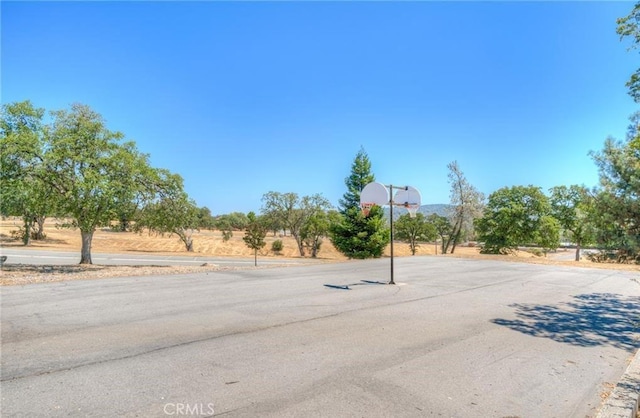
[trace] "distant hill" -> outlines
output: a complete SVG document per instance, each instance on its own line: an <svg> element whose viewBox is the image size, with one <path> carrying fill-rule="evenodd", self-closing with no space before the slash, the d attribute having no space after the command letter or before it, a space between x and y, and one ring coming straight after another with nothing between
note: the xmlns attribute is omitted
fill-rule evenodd
<svg viewBox="0 0 640 418"><path fill-rule="evenodd" d="M449 204L429 204L420 206L418 213L422 213L424 216L428 216L434 213L441 216L448 216L448 210L453 206ZM394 220L400 216L408 213L406 209L399 207L394 207L393 211L394 213ZM385 216L388 218L389 214L389 207L384 207Z"/></svg>

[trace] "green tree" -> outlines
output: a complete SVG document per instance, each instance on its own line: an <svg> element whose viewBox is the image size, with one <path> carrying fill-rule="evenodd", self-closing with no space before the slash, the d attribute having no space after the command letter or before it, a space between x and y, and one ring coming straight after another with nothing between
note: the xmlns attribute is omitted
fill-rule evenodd
<svg viewBox="0 0 640 418"><path fill-rule="evenodd" d="M136 217L135 230L141 232L146 229L151 233L163 235L177 235L185 247L186 251L190 252L194 251L193 244L193 233L199 229L201 219L200 216L201 212L194 201L188 197L187 193L183 189L183 181L180 175L170 173L164 170L159 170L160 178L158 179L160 185L158 197L153 201L145 205L138 213Z"/></svg>
<svg viewBox="0 0 640 418"><path fill-rule="evenodd" d="M592 243L594 238L594 229L591 221L593 210L593 199L589 191L586 187L577 185L561 186L553 187L550 191L550 197L551 213L559 222L561 227L570 234L570 238L576 245L575 261L579 261L581 248L585 245Z"/></svg>
<svg viewBox="0 0 640 418"><path fill-rule="evenodd" d="M555 217L549 215L545 215L541 217L538 228L535 235L534 242L543 249L545 257L549 251L557 249L560 244L560 232L561 226L559 222Z"/></svg>
<svg viewBox="0 0 640 418"><path fill-rule="evenodd" d="M366 185L376 180L371 171L371 163L367 154L363 147L362 147L356 155L351 167L351 173L345 180L347 190L339 202L340 208L343 215L349 208L360 208L360 194Z"/></svg>
<svg viewBox="0 0 640 418"><path fill-rule="evenodd" d="M432 226L436 233L435 238L440 237L441 243L441 253L446 255L446 250L445 243L449 238L452 234L453 227L452 226L449 219L446 217L433 213L426 218L426 222Z"/></svg>
<svg viewBox="0 0 640 418"><path fill-rule="evenodd" d="M3 105L0 117L0 181L2 185L0 189L0 212L6 216L20 216L24 222L21 230L22 240L25 245L29 245L31 238L44 239L43 229L46 216L52 214L55 208L56 193L42 180L46 173L41 163L44 154L45 140L44 109L34 107L30 101L25 101Z"/></svg>
<svg viewBox="0 0 640 418"><path fill-rule="evenodd" d="M601 246L618 252L619 261L634 260L640 263L640 111L632 116L625 141L617 141L611 137L606 140L603 151L591 155L599 169L600 185L595 201L595 217L598 228L598 241Z"/></svg>
<svg viewBox="0 0 640 418"><path fill-rule="evenodd" d="M316 258L321 246L323 238L328 234L332 221L336 219L339 214L335 211L316 210L308 218L301 229L300 234L306 248L310 250L311 257Z"/></svg>
<svg viewBox="0 0 640 418"><path fill-rule="evenodd" d="M351 173L345 180L347 190L340 201L340 216L331 223L329 232L331 241L338 251L350 258L376 258L381 256L390 238L390 232L387 227L382 208L375 206L366 217L360 209L360 193L365 186L376 180L371 171L371 164L365 150L361 149L357 154L351 167Z"/></svg>
<svg viewBox="0 0 640 418"><path fill-rule="evenodd" d="M452 231L443 242L443 253L446 253L450 246L452 255L457 245L469 233L473 231L473 224L474 220L482 215L484 195L469 183L458 165L456 160L446 166L449 170L448 176L451 187L450 195L452 210Z"/></svg>
<svg viewBox="0 0 640 418"><path fill-rule="evenodd" d="M215 228L215 218L213 217L209 208L205 206L198 209L198 228L210 230Z"/></svg>
<svg viewBox="0 0 640 418"><path fill-rule="evenodd" d="M93 235L97 227L110 225L111 221L116 218L124 196L133 196L141 198L150 191L148 180L153 171L149 165L147 156L138 152L133 142L123 142L123 133L108 131L102 117L86 105L74 104L69 111L63 110L52 112L54 119L50 132L48 145L42 161L46 174L45 180L60 196L60 212L71 218L71 222L65 226L80 228L82 243L80 264L91 264L91 246Z"/></svg>
<svg viewBox="0 0 640 418"><path fill-rule="evenodd" d="M281 193L271 191L262 196L263 206L262 210L263 216L269 219L278 219L284 228L288 229L291 235L295 240L297 244L300 256L305 256L305 245L302 233L303 228L311 217L322 211L329 210L331 206L328 200L319 194L300 198L296 193Z"/></svg>
<svg viewBox="0 0 640 418"><path fill-rule="evenodd" d="M426 217L421 213L417 213L415 217L411 218L409 214L405 214L399 217L395 223L395 236L400 240L408 242L413 256L415 255L420 241L429 241L436 238L437 234L435 226L431 223L427 222Z"/></svg>
<svg viewBox="0 0 640 418"><path fill-rule="evenodd" d="M254 212L249 212L247 216L249 221L244 234L243 240L248 247L254 251L254 265L257 266L257 252L266 245L265 236L266 238L267 229L263 222L257 217Z"/></svg>
<svg viewBox="0 0 640 418"><path fill-rule="evenodd" d="M559 242L559 230L554 231L553 227L559 228L558 223L549 219L551 210L548 199L539 187L529 186L514 186L510 188L502 188L490 195L483 216L476 220L476 226L482 246L481 253L502 254L510 253L522 245L536 244L545 247L553 246L554 236Z"/></svg>
<svg viewBox="0 0 640 418"><path fill-rule="evenodd" d="M330 226L331 240L336 248L347 257L355 259L378 258L382 256L385 248L389 242L390 236L384 217L384 211L380 206L374 205L371 209L368 216L364 216L359 208L355 207L347 209L346 213L341 214L341 219Z"/></svg>
<svg viewBox="0 0 640 418"><path fill-rule="evenodd" d="M625 38L630 38L632 43L629 49L637 49L640 44L640 29L639 25L640 21L640 3L636 3L629 15L622 18L617 19L617 34L620 35L621 40ZM640 69L637 69L631 76L626 85L628 87L630 96L635 100L633 101L640 103Z"/></svg>

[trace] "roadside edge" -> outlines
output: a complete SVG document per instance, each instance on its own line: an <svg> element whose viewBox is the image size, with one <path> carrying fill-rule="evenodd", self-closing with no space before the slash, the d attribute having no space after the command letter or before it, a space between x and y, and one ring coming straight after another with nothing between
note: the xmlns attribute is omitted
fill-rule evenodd
<svg viewBox="0 0 640 418"><path fill-rule="evenodd" d="M602 408L596 418L637 418L640 399L640 350L638 350L631 362L611 393L606 400Z"/></svg>

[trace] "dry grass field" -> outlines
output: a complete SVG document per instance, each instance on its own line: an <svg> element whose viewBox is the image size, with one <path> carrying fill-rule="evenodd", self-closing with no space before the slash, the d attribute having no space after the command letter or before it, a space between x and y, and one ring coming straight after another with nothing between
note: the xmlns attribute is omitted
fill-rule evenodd
<svg viewBox="0 0 640 418"><path fill-rule="evenodd" d="M194 252L186 252L184 246L177 236L163 236L125 232L118 232L105 228L96 231L93 238L92 253L133 253L167 255L246 257L252 257L253 253L242 240L243 231L235 231L232 238L225 243L219 231L198 231L194 233ZM28 265L4 265L0 285L6 285L69 280L76 278L93 279L105 277L198 272L217 270L218 266L208 265L193 267L129 267L107 266L52 266L46 269ZM584 259L579 262L558 260L558 255L565 255L574 250L566 250L543 258L523 251L511 256L479 254L479 248L459 246L454 255L448 254L443 257L458 257L582 267L589 267L627 270L640 272L640 265L597 264ZM79 230L57 228L55 220L49 219L45 224L46 239L42 241L32 241L28 249L44 249L80 252L81 243ZM259 253L259 258L300 258L294 239L290 236L280 237L270 234L266 237L267 245ZM23 248L21 241L12 237L12 232L20 227L20 219L5 219L0 222L0 246L10 248ZM348 260L334 248L329 240L325 238L317 259L326 262L342 262ZM411 256L408 243L394 242L394 255L400 257ZM432 243L424 243L418 249L417 255L436 255L436 246ZM276 239L282 239L285 248L278 255L271 251L271 245ZM389 246L384 255L389 256ZM438 253L438 257L444 256Z"/></svg>

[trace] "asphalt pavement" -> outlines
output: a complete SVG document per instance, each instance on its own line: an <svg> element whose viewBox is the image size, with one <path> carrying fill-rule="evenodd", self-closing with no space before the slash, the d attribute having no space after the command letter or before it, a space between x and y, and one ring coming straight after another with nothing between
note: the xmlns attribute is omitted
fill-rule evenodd
<svg viewBox="0 0 640 418"><path fill-rule="evenodd" d="M1 357L2 416L134 416L325 417L582 417L595 415L603 393L616 383L638 347L637 317L640 313L640 286L631 280L638 273L441 257L404 257L395 259L395 286L385 284L389 275L389 259L265 269L253 269L170 276L121 278L1 287Z"/></svg>
<svg viewBox="0 0 640 418"><path fill-rule="evenodd" d="M205 263L223 266L254 266L254 259L250 257L216 257L195 255L191 256L178 256L162 254L143 254L137 253L117 254L92 252L92 260L94 264L107 265L128 265L185 266L197 266ZM22 249L0 248L0 255L7 255L7 264L63 265L79 264L80 259L80 252ZM264 258L258 257L260 265L301 265L318 263L318 260L307 258Z"/></svg>

